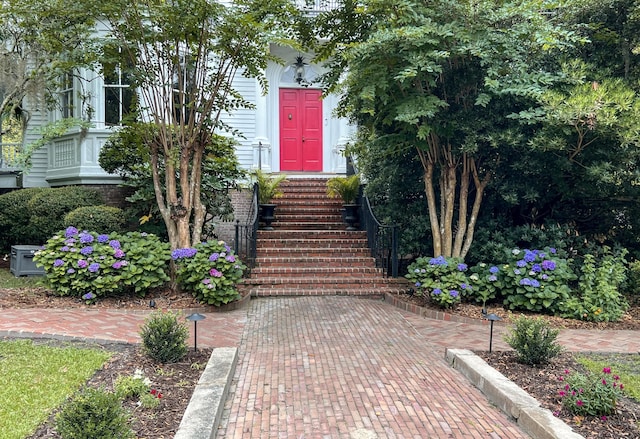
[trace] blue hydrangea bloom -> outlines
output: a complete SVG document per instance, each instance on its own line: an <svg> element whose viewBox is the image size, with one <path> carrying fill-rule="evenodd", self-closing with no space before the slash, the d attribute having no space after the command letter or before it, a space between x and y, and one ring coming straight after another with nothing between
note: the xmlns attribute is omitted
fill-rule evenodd
<svg viewBox="0 0 640 439"><path fill-rule="evenodd" d="M490 275L488 278L488 279L490 282L494 282L497 281L497 276L493 275Z"/></svg>
<svg viewBox="0 0 640 439"><path fill-rule="evenodd" d="M466 271L468 267L467 264L461 263L457 265L457 269L460 271Z"/></svg>
<svg viewBox="0 0 640 439"><path fill-rule="evenodd" d="M209 260L210 262L214 262L218 260L220 256L220 254L216 252L210 255Z"/></svg>
<svg viewBox="0 0 640 439"><path fill-rule="evenodd" d="M537 253L537 251L533 251L525 250L525 254L523 258L525 262L531 262L535 261Z"/></svg>
<svg viewBox="0 0 640 439"><path fill-rule="evenodd" d="M82 232L81 234L80 232L79 239L80 243L85 244L87 244L93 242L94 239L92 235L88 233Z"/></svg>
<svg viewBox="0 0 640 439"><path fill-rule="evenodd" d="M173 251L171 255L172 259L177 260L177 259L188 258L192 257L197 253L197 249L193 248L184 248L180 249L177 249Z"/></svg>
<svg viewBox="0 0 640 439"><path fill-rule="evenodd" d="M451 290L449 294L450 294L451 297L455 297L454 298L459 296L459 292L455 290Z"/></svg>
<svg viewBox="0 0 640 439"><path fill-rule="evenodd" d="M499 272L499 268L496 266L492 266L493 267L490 267L489 271L491 272L489 273L495 274Z"/></svg>
<svg viewBox="0 0 640 439"><path fill-rule="evenodd" d="M97 242L102 243L107 243L109 240L109 236L105 234L101 234L97 236Z"/></svg>
<svg viewBox="0 0 640 439"><path fill-rule="evenodd" d="M435 295L440 295L442 293L441 289L436 288L436 289L433 290L432 294Z"/></svg>
<svg viewBox="0 0 640 439"><path fill-rule="evenodd" d="M121 247L121 243L117 240L111 240L110 242L109 240L109 245L114 249L120 249Z"/></svg>
<svg viewBox="0 0 640 439"><path fill-rule="evenodd" d="M541 267L542 269L546 270L551 271L555 270L556 266L556 264L554 261L550 260L546 260L542 262Z"/></svg>
<svg viewBox="0 0 640 439"><path fill-rule="evenodd" d="M65 231L65 237L68 238L74 236L78 234L78 229L72 226L69 226Z"/></svg>
<svg viewBox="0 0 640 439"><path fill-rule="evenodd" d="M93 252L93 247L91 246L85 246L87 247L83 247L80 251L81 254L86 256L92 254Z"/></svg>
<svg viewBox="0 0 640 439"><path fill-rule="evenodd" d="M55 261L54 259L53 265L54 267L58 267L64 265L64 260L60 259L56 259Z"/></svg>
<svg viewBox="0 0 640 439"><path fill-rule="evenodd" d="M93 273L97 272L100 268L100 264L98 263L93 263L89 265L88 270L88 271Z"/></svg>
<svg viewBox="0 0 640 439"><path fill-rule="evenodd" d="M534 264L532 267L532 271L536 273L538 273L542 271L542 268L540 264Z"/></svg>
<svg viewBox="0 0 640 439"><path fill-rule="evenodd" d="M524 259L522 260L517 261L516 265L521 268L525 267L527 264L527 263Z"/></svg>

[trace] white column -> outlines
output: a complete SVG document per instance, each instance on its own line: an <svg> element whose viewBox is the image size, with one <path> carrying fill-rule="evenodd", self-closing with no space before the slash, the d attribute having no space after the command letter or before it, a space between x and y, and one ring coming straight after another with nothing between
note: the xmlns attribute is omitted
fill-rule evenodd
<svg viewBox="0 0 640 439"><path fill-rule="evenodd" d="M255 137L252 142L253 154L253 160L252 167L255 169L261 169L266 172L271 172L271 161L272 157L271 144L267 135L267 123L268 113L267 96L263 94L260 84L256 80L256 103L255 120L256 124L255 129Z"/></svg>

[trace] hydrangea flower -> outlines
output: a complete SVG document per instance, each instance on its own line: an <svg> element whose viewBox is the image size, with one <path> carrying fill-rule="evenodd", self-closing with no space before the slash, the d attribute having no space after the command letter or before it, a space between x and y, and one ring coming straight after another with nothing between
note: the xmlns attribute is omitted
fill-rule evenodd
<svg viewBox="0 0 640 439"><path fill-rule="evenodd" d="M182 249L177 249L173 251L171 255L172 259L177 260L177 259L188 258L192 257L197 253L197 249L193 248L180 248Z"/></svg>
<svg viewBox="0 0 640 439"><path fill-rule="evenodd" d="M86 268L88 265L87 261L82 259L77 261L77 266L80 268Z"/></svg>
<svg viewBox="0 0 640 439"><path fill-rule="evenodd" d="M466 271L468 267L467 264L461 263L457 265L457 269L460 271Z"/></svg>
<svg viewBox="0 0 640 439"><path fill-rule="evenodd" d="M438 265L447 266L448 264L446 260L443 256L439 256L436 258L431 258L429 262L430 265Z"/></svg>
<svg viewBox="0 0 640 439"><path fill-rule="evenodd" d="M233 255L228 255L225 259L229 262L235 262L235 256Z"/></svg>
<svg viewBox="0 0 640 439"><path fill-rule="evenodd" d="M60 248L60 251L67 252L70 250L68 246L64 246Z"/></svg>
<svg viewBox="0 0 640 439"><path fill-rule="evenodd" d="M220 254L216 252L210 255L209 260L210 262L214 262L217 261L220 256Z"/></svg>
<svg viewBox="0 0 640 439"><path fill-rule="evenodd" d="M415 287L420 287L421 285L421 283L420 282L416 282L415 285Z"/></svg>
<svg viewBox="0 0 640 439"><path fill-rule="evenodd" d="M499 272L499 268L496 266L492 266L493 267L490 267L489 271L491 272L489 273L495 274Z"/></svg>
<svg viewBox="0 0 640 439"><path fill-rule="evenodd" d="M223 273L214 268L212 268L209 273L211 276L216 277L222 277Z"/></svg>
<svg viewBox="0 0 640 439"><path fill-rule="evenodd" d="M207 278L203 279L202 283L206 285L210 284L211 283L211 279L210 278Z"/></svg>
<svg viewBox="0 0 640 439"><path fill-rule="evenodd" d="M114 257L119 258L119 259L124 257L125 255L124 251L118 248L119 249L115 249L114 253Z"/></svg>
<svg viewBox="0 0 640 439"><path fill-rule="evenodd" d="M516 264L518 267L522 268L526 266L527 264L527 263L523 258L522 260L518 260Z"/></svg>
<svg viewBox="0 0 640 439"><path fill-rule="evenodd" d="M64 265L64 260L60 259L56 259L55 261L54 259L53 266L55 267L59 267L63 265Z"/></svg>
<svg viewBox="0 0 640 439"><path fill-rule="evenodd" d="M68 238L72 236L74 236L78 234L78 229L72 226L69 226L65 231L65 237Z"/></svg>
<svg viewBox="0 0 640 439"><path fill-rule="evenodd" d="M101 234L97 236L97 242L102 243L107 243L109 240L109 236L105 234Z"/></svg>
<svg viewBox="0 0 640 439"><path fill-rule="evenodd" d="M440 295L442 293L441 289L437 288L433 290L432 294L438 296L436 295Z"/></svg>
<svg viewBox="0 0 640 439"><path fill-rule="evenodd" d="M497 281L497 276L493 275L490 275L488 278L488 279L490 282L494 282Z"/></svg>
<svg viewBox="0 0 640 439"><path fill-rule="evenodd" d="M100 264L98 263L93 263L89 265L88 270L89 272L93 273L97 272L100 268Z"/></svg>
<svg viewBox="0 0 640 439"><path fill-rule="evenodd" d="M81 254L87 256L93 253L93 247L91 246L85 246L87 247L83 247L80 251Z"/></svg>
<svg viewBox="0 0 640 439"><path fill-rule="evenodd" d="M554 261L550 260L546 260L542 262L541 267L542 269L546 270L551 271L555 270L556 266L556 264Z"/></svg>
<svg viewBox="0 0 640 439"><path fill-rule="evenodd" d="M75 269L71 268L70 267L67 271L68 274L72 274L75 273Z"/></svg>
<svg viewBox="0 0 640 439"><path fill-rule="evenodd" d="M532 271L536 273L538 273L542 271L542 268L540 264L534 264L532 267Z"/></svg>
<svg viewBox="0 0 640 439"><path fill-rule="evenodd" d="M121 243L117 240L111 240L110 242L109 240L109 245L114 249L120 249L121 247Z"/></svg>
<svg viewBox="0 0 640 439"><path fill-rule="evenodd" d="M123 265L123 262L125 261L116 261L116 262L112 264L112 268L116 269L120 269Z"/></svg>
<svg viewBox="0 0 640 439"><path fill-rule="evenodd" d="M535 261L537 253L537 251L533 251L525 250L525 254L523 258L525 262L529 263Z"/></svg>
<svg viewBox="0 0 640 439"><path fill-rule="evenodd" d="M451 297L455 297L454 298L459 296L459 292L455 290L451 290L449 294L450 294Z"/></svg>
<svg viewBox="0 0 640 439"><path fill-rule="evenodd" d="M90 234L85 232L81 232L79 236L79 242L83 244L87 244L93 242L94 240L93 236Z"/></svg>

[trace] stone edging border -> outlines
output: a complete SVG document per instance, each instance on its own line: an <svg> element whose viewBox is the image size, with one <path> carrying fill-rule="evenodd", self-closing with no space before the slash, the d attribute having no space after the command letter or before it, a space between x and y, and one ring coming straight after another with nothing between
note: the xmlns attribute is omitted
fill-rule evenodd
<svg viewBox="0 0 640 439"><path fill-rule="evenodd" d="M214 349L205 369L198 382L184 414L174 439L215 439L223 412L225 403L238 360L238 349L234 347Z"/></svg>
<svg viewBox="0 0 640 439"><path fill-rule="evenodd" d="M479 357L469 350L459 349L446 349L445 357L450 366L462 373L475 386L494 404L506 414L514 418L518 426L535 439L584 439L584 437L574 432L569 425L553 415L550 410L542 408L538 401Z"/></svg>

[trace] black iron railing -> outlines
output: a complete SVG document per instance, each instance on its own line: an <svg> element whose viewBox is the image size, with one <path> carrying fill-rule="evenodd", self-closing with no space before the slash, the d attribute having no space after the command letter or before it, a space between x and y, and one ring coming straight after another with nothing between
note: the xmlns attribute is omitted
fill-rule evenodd
<svg viewBox="0 0 640 439"><path fill-rule="evenodd" d="M366 230L369 247L378 267L383 268L387 276L398 277L398 271L399 262L398 255L399 227L396 225L384 225L379 222L372 211L368 197L362 194L360 202L360 225L363 230Z"/></svg>
<svg viewBox="0 0 640 439"><path fill-rule="evenodd" d="M252 199L247 218L245 224L240 224L240 220L236 220L235 231L235 251L247 265L250 268L254 268L256 259L257 237L257 233L259 226L258 185L254 183L253 190Z"/></svg>

